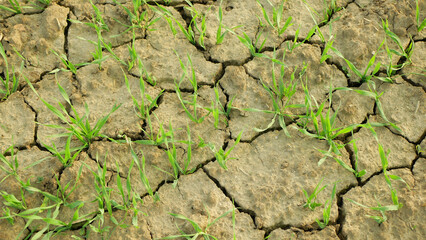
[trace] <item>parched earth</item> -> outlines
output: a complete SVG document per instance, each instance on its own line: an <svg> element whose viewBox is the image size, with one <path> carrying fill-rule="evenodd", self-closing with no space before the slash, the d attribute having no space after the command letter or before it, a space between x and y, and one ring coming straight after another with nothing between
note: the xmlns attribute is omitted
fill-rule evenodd
<svg viewBox="0 0 426 240"><path fill-rule="evenodd" d="M0 239L163 239L203 239L201 233L221 239L424 239L426 228L423 221L426 214L426 124L426 30L418 27L426 15L426 1L418 0L418 18L415 0L287 0L239 0L149 1L136 10L142 21L135 20L132 1L89 0L52 0L47 6L40 1L0 1L0 38L5 54L0 60L0 77L5 80L8 73L19 78L17 89L10 96L0 93L0 191L1 197ZM92 128L117 104L122 104L110 116L95 138L86 146L73 135L69 143L73 160L64 165L51 150L66 151L68 125L44 104L42 100L57 108L62 105L70 117L84 116ZM158 96L147 116L139 116L132 95L140 105L141 97L147 106ZM313 200L320 205L313 209L305 207L307 200L303 190L310 194L323 188ZM225 33L223 42L217 44L217 31L220 26ZM173 142L178 170L171 160ZM190 120L195 107L200 121ZM104 58L98 59L92 54L101 49ZM221 152L226 154L226 169L220 160ZM193 43L184 33L193 30ZM285 83L274 89L274 79ZM22 9L13 8L12 2L20 2ZM76 65L74 73L63 63ZM278 32L287 22L291 23L283 33ZM286 92L280 99L276 93L281 89ZM144 94L140 90L140 78L144 83ZM320 223L325 222L328 208L329 220L325 226ZM338 150L327 153L332 144ZM196 78L197 89L190 83ZM198 102L190 104L195 94ZM216 120L213 109L219 109ZM223 16L219 22L219 8Z"/></svg>

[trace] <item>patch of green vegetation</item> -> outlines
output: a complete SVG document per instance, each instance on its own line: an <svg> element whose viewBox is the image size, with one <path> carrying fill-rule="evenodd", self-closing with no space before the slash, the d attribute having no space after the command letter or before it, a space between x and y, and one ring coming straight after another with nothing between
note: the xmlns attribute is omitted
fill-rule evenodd
<svg viewBox="0 0 426 240"><path fill-rule="evenodd" d="M316 186L313 192L309 195L306 190L302 188L302 192L303 192L306 199L306 203L302 206L311 210L315 210L316 207L322 206L322 204L317 202L316 201L318 194L322 191L328 186L326 185L325 185L320 188L321 183L323 182L324 178L322 178L318 184Z"/></svg>
<svg viewBox="0 0 426 240"><path fill-rule="evenodd" d="M2 57L5 64L4 73L4 78L0 76L0 81L2 85L1 87L0 85L0 95L4 95L3 96L0 100L4 100L6 99L12 94L17 91L19 84L20 75L16 73L14 68L12 65L12 70L10 74L9 70L9 66L6 55L5 50L3 46L0 41L0 54ZM23 65L23 61L20 68L20 71L22 71Z"/></svg>
<svg viewBox="0 0 426 240"><path fill-rule="evenodd" d="M267 12L264 7L260 2L259 0L256 0L260 7L261 7L264 19L268 25L274 29L278 34L278 36L282 35L287 29L289 27L294 24L291 23L293 17L289 16L286 21L283 25L281 22L281 18L283 17L284 13L284 5L286 1L287 0L281 1L280 5L276 7L268 0L267 0L268 4L272 7L272 19L269 17ZM261 25L265 25L260 19L259 20Z"/></svg>
<svg viewBox="0 0 426 240"><path fill-rule="evenodd" d="M187 234L183 232L177 225L179 232L183 233L179 235L175 235L164 237L158 239L175 239L179 238L192 239L197 239L198 237L202 237L206 240L211 240L209 239L218 240L217 238L208 233L209 228L211 228L216 222L225 217L229 214L232 213L233 234L233 239L235 240L236 239L235 228L235 212L236 208L234 207L213 220L211 220L211 216L207 208L205 207L206 211L208 215L208 223L206 227L202 228L199 224L185 216L180 214L170 213L168 214L175 218L184 220L190 223L194 229L195 233Z"/></svg>
<svg viewBox="0 0 426 240"><path fill-rule="evenodd" d="M71 136L76 138L83 144L82 148L87 148L92 142L95 138L99 137L108 138L108 136L100 133L101 129L105 125L111 114L115 112L121 105L114 105L111 110L107 115L100 119L96 122L95 126L92 127L89 121L89 111L88 106L89 105L85 104L85 113L82 117L73 105L67 93L63 87L59 83L57 80L57 85L61 94L63 98L70 107L72 111L72 115L68 112L66 108L63 104L59 102L57 103L59 107L56 107L46 101L40 96L31 83L27 78L25 78L29 86L37 96L51 112L59 118L66 126L54 124L52 125L45 125L48 127L65 130L65 133L54 136L58 137L65 136L69 137ZM58 153L55 149L57 147L52 147L53 152Z"/></svg>
<svg viewBox="0 0 426 240"><path fill-rule="evenodd" d="M191 101L187 101L183 99L181 92L180 87L183 81L188 75L188 69L182 61L178 54L175 52L179 59L180 65L183 72L181 78L177 83L175 80L175 91L180 102L186 114L190 120L196 123L202 123L208 115L204 115L200 117L197 110L197 109L201 107L197 104L198 92L198 86L196 78L195 72L191 58L189 54L187 56L189 64L191 71L190 75L188 79L192 87L193 92ZM192 107L192 113L190 112ZM189 105L189 107L186 106Z"/></svg>
<svg viewBox="0 0 426 240"><path fill-rule="evenodd" d="M396 211L400 209L403 205L399 201L396 189L393 186L391 180L396 180L401 181L405 183L408 189L410 189L409 185L400 177L396 175L389 174L387 169L389 164L387 158L389 151L385 151L382 144L379 141L377 134L372 126L368 122L366 128L369 128L372 134L376 140L378 144L378 149L381 161L383 174L386 183L389 188L391 195L392 205L386 205L384 206L377 201L377 207L370 207L363 204L357 202L351 199L347 199L351 202L364 208L367 208L373 210L379 211L381 215L377 216L365 215L368 217L374 219L377 223L382 224L387 220L387 216L384 214L388 211Z"/></svg>

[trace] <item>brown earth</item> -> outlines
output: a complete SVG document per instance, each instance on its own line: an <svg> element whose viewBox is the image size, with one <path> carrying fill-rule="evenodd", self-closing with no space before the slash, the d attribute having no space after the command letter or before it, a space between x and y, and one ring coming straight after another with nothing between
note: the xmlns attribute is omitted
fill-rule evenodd
<svg viewBox="0 0 426 240"><path fill-rule="evenodd" d="M94 11L89 0L53 0L47 7L37 8L28 1L19 1L24 6L34 6L16 14L0 8L0 40L5 50L10 70L12 65L17 73L23 61L18 91L0 101L0 151L5 157L0 163L0 193L13 195L26 206L20 210L0 197L3 217L9 211L13 216L13 226L4 218L0 219L0 239L156 239L175 235L196 233L191 222L174 217L170 213L183 215L198 224L200 228L218 239L360 239L422 239L426 236L425 217L426 119L426 30L417 31L415 0L336 0L340 9L323 23L324 0L285 1L281 25L292 15L294 23L281 36L264 20L260 6L255 0L223 0L223 25L228 27L241 26L225 36L223 43L216 44L217 17L220 1L206 0L191 1L195 10L202 12L206 22L205 49L198 43L192 44L179 29L176 22L187 28L192 16L185 0L157 1L175 19L176 36L171 30L167 21L154 10L155 0L140 9L151 20L159 18L149 29L137 29L133 44L146 69L143 73L136 67L129 70L104 49L103 54L108 57L99 68L98 64L78 65L76 74L55 69L66 68L51 50L64 55L74 64L93 61L97 35L92 27L68 19L91 22ZM307 124L308 135L301 132L306 108L288 108L284 119L290 136L286 136L273 114L249 109L273 110L273 103L262 83L272 85L272 67L279 76L279 65L272 66L270 58L282 59L284 55L286 70L283 78L289 80L293 71L298 75L305 64L306 70L289 104L305 104L306 98L303 85L307 85L311 99L319 104L326 101L325 109L337 114L334 128L370 122L387 123L385 118L399 127L401 132L388 125L375 128L377 140L368 128L359 127L336 138L335 142L343 145L339 159L350 167L367 170L365 175L357 177L329 157L319 166L318 161L324 156L319 150L328 151L328 142L309 136L315 131L312 123ZM40 98L57 107L60 102L70 114L71 106L63 99L56 82L61 84L77 111L83 115L87 104L91 126L108 113L114 104L123 104L110 117L101 131L107 138L99 137L78 155L71 166L64 166L45 146L55 144L60 151L64 149L68 137L51 137L65 131L48 125L68 126L44 105ZM132 35L122 23L131 24L127 12L113 0L93 0L110 29L101 33L117 57L127 62L130 58L128 48L132 43ZM368 83L361 83L342 58L329 51L330 58L321 64L321 57L326 45L318 31L309 40L303 41L317 22L326 42L333 38L335 47L363 73L372 57L378 50L376 61L382 65L376 76L385 77L387 65L408 63L392 76L393 84L373 79ZM179 63L179 57L185 65L192 58L194 72L198 85L198 114L207 116L201 124L191 121L183 109L175 90L175 82L181 78L183 71ZM182 167L189 154L187 126L190 130L192 159L187 168L195 171L174 179L165 144L154 145L137 143L152 134L161 134L161 125L167 130L174 129L177 161ZM125 205L129 194L126 187L121 197L118 178L124 186L129 178L132 192L143 200L132 209L113 208L111 213L97 202L96 172L106 169L104 185L110 191L108 197L119 205ZM158 104L151 112L151 130L147 121L137 116L123 73L128 77L132 94L140 100L139 78L153 77L157 84L145 83L146 93L154 97L162 93ZM401 177L404 181L391 180L402 207L396 211L386 211L387 221L380 224L365 215L382 216L380 212L357 205L353 201L371 207L393 205L391 194L385 179L377 139L382 145L389 163L385 174ZM66 203L82 203L75 219L76 206L61 204L53 218L52 210L36 210L36 220L18 216L27 210L52 205L52 199L45 197L47 193L57 196L60 188L68 185ZM390 29L399 39L404 49L414 43L410 64L405 57L394 55L390 61L384 48L378 49L384 38L389 49L399 49L396 43L386 36L381 19L388 19ZM130 166L132 161L131 146L123 141L123 136L130 138L137 157L146 159L145 174L159 201L151 197L136 165ZM213 116L208 111L215 99L214 85L218 85L218 101L225 107L233 98L230 116L220 115L217 129ZM306 201L302 188L310 194L323 178L321 186L328 185L315 200L323 205L312 210L303 207ZM230 150L242 130L241 140L231 152L226 170L219 165L212 149ZM383 114L374 98L342 89L334 90L330 98L330 87L349 87L355 90L369 91L373 82L380 97ZM323 220L324 204L329 200L336 182L336 195L331 203L330 222L323 230L315 220ZM237 37L245 33L263 56L252 56L249 50ZM190 101L194 89L186 78L181 84L182 98ZM19 167L16 172L8 176L6 163L16 161ZM420 20L426 16L426 1L419 0ZM0 77L6 77L6 62L0 57ZM69 224L63 228L47 223L51 218ZM29 191L19 183L18 179L45 193ZM260 0L270 17L273 10L266 0ZM33 85L38 96L21 77L26 76ZM71 141L71 147L81 146L80 141L74 137ZM131 1L120 0L127 8L132 9ZM0 0L0 5L11 7L8 0ZM281 0L269 0L274 6L279 7ZM301 44L293 50L288 49L295 43ZM194 37L198 41L200 34L197 30ZM12 144L14 151L6 151Z"/></svg>

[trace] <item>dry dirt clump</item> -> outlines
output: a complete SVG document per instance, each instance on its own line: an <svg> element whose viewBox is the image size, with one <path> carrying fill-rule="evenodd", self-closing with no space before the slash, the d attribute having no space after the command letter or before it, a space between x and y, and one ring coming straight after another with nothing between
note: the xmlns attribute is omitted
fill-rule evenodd
<svg viewBox="0 0 426 240"><path fill-rule="evenodd" d="M160 0L156 1L134 0L0 0L0 239L226 239L263 240L304 239L422 239L426 232L423 220L425 215L426 111L426 4L423 0L379 1L355 0Z"/></svg>

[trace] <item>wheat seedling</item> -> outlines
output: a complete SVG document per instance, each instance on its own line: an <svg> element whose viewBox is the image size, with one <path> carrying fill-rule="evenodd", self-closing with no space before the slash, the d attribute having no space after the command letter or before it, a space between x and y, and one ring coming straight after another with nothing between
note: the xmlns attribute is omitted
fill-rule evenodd
<svg viewBox="0 0 426 240"><path fill-rule="evenodd" d="M222 5L222 1L224 0L220 0L219 8L218 10L218 14L217 19L218 17L219 24L216 35L216 44L220 44L223 42L224 38L229 31L230 33L229 29L222 24L223 14ZM230 28L231 30L232 31L238 28L242 27L242 25L240 25ZM223 33L222 31L222 27L226 29L225 30Z"/></svg>
<svg viewBox="0 0 426 240"><path fill-rule="evenodd" d="M131 10L126 7L119 2L115 0L114 1L114 3L122 7L128 15L129 17L130 23L131 25L126 24L121 22L116 19L115 20L119 23L127 28L126 30L118 35L114 36L116 37L121 36L121 35L126 33L132 29L133 35L135 30L136 29L153 30L149 28L156 23L161 17L157 17L151 20L148 15L148 11L144 10L142 13L138 10L142 7L148 3L144 0L132 0L133 5L133 9Z"/></svg>
<svg viewBox="0 0 426 240"><path fill-rule="evenodd" d="M329 0L328 4L326 0L324 0L324 4L325 8L323 11L323 22L327 22L330 21L333 14L341 10L343 8L337 6L336 0Z"/></svg>
<svg viewBox="0 0 426 240"><path fill-rule="evenodd" d="M262 81L262 84L264 88L268 93L272 101L273 111L274 115L273 119L266 129L254 129L257 131L264 131L271 127L274 123L277 116L279 124L287 136L290 136L285 123L285 117L292 117L292 115L286 112L288 108L298 108L304 106L300 104L289 104L293 96L296 92L296 88L299 80L301 80L307 69L307 65L305 63L299 74L297 80L295 76L297 70L297 66L292 73L289 80L286 81L284 78L285 74L285 68L284 61L285 55L284 53L282 61L279 61L280 67L280 74L278 80L275 73L275 61L272 61L272 85L270 86ZM275 50L274 52L274 60L275 58Z"/></svg>
<svg viewBox="0 0 426 240"><path fill-rule="evenodd" d="M218 240L217 238L213 236L208 233L208 229L212 226L219 220L223 218L229 214L230 213L232 213L232 217L233 229L235 229L235 207L234 207L213 220L212 222L211 220L211 216L207 208L205 207L206 210L208 214L208 222L207 226L203 229L199 224L185 216L180 214L170 213L168 214L178 219L181 219L186 221L190 223L194 229L195 233L189 234L184 233L176 224L176 226L181 234L179 235L175 235L164 237L158 239L174 239L179 238L192 239L194 240L199 238L197 237L202 237L206 240L214 239L212 240ZM233 238L234 240L236 239L235 232L234 230Z"/></svg>
<svg viewBox="0 0 426 240"><path fill-rule="evenodd" d="M130 86L126 73L122 69L125 80L125 83L128 91L132 99L135 112L140 119L145 120L149 115L149 113L153 108L158 106L157 103L159 98L162 94L164 90L163 90L153 99L149 94L145 92L145 84L144 80L142 76L140 76L139 81L140 98L140 102L135 98L131 92Z"/></svg>
<svg viewBox="0 0 426 240"><path fill-rule="evenodd" d="M12 93L16 92L19 84L19 77L16 73L13 66L12 67L12 73L9 72L9 67L6 54L3 46L0 41L0 55L1 55L3 59L5 64L4 73L4 80L0 75L0 81L3 86L0 90L0 94L4 96L0 99L0 100L4 100L8 98ZM20 68L22 71L23 65L23 61Z"/></svg>
<svg viewBox="0 0 426 240"><path fill-rule="evenodd" d="M327 186L328 185L325 185L320 188L320 186L324 178L322 178L318 184L316 186L313 192L309 195L308 194L306 190L302 188L302 192L304 193L306 199L306 203L302 206L305 208L310 208L308 209L313 210L317 207L322 206L322 204L316 202L317 197L320 192L324 190Z"/></svg>
<svg viewBox="0 0 426 240"><path fill-rule="evenodd" d="M376 77L380 80L388 82L393 82L391 77L396 74L395 72L402 69L405 66L411 63L411 56L413 52L414 48L414 41L412 38L406 50L402 45L401 41L398 36L389 29L388 21L382 20L382 25L386 35L385 42L385 46L387 55L389 59L389 64L387 67L387 77L383 78L384 77ZM402 64L393 65L392 60L394 55L401 57L404 61ZM398 50L391 49L388 47L387 40L388 36L398 47Z"/></svg>
<svg viewBox="0 0 426 240"><path fill-rule="evenodd" d="M379 141L377 134L370 123L367 122L366 126L371 132L373 136L378 144L378 149L381 161L382 167L383 175L391 193L392 205L382 206L377 200L377 207L370 207L350 199L348 200L353 203L362 207L371 209L372 210L376 210L380 212L382 216L375 216L367 215L367 217L374 219L377 223L381 224L387 220L387 216L384 214L388 211L396 211L400 209L403 205L399 201L396 189L392 185L391 180L397 180L401 181L405 183L408 189L410 189L408 185L401 177L394 175L389 174L387 170L388 166L388 162L387 157L390 152L385 152L383 146Z"/></svg>
<svg viewBox="0 0 426 240"><path fill-rule="evenodd" d="M59 151L54 143L53 142L51 146L44 144L43 145L44 147L60 160L64 167L68 167L72 165L73 162L79 154L84 148L84 146L82 146L75 148L71 148L70 145L72 137L72 135L70 135L67 139L66 146L65 144L65 148L63 151ZM74 154L71 153L75 152L74 153Z"/></svg>
<svg viewBox="0 0 426 240"><path fill-rule="evenodd" d="M28 6L21 6L21 2L20 4L19 0L8 0L9 3L11 7L7 7L2 5L0 5L0 9L5 10L11 12L15 14L18 14L23 13L23 9L28 8L32 8Z"/></svg>
<svg viewBox="0 0 426 240"><path fill-rule="evenodd" d="M56 69L50 72L51 73L55 73L59 70L64 71L70 71L74 74L78 73L77 72L77 68L75 67L79 66L79 64L75 65L70 62L65 54L59 54L55 51L52 49L51 51L58 57L60 58L62 63L68 68L66 69L62 68L58 69Z"/></svg>
<svg viewBox="0 0 426 240"><path fill-rule="evenodd" d="M334 199L336 194L336 190L337 182L335 182L332 192L331 197L325 204L325 206L323 212L323 221L316 219L317 224L319 225L321 229L323 229L328 225L330 217L331 212L331 208L333 204Z"/></svg>
<svg viewBox="0 0 426 240"><path fill-rule="evenodd" d="M216 148L213 144L205 144L205 145L210 147L210 149L214 152L215 158L218 163L222 168L226 170L228 169L226 165L227 161L231 160L232 159L237 159L235 158L230 158L229 156L232 151L240 141L241 137L242 137L243 131L241 131L238 135L233 145L227 150L220 148L217 151Z"/></svg>
<svg viewBox="0 0 426 240"><path fill-rule="evenodd" d="M107 121L111 114L117 110L121 105L114 105L111 110L107 115L102 118L98 120L93 128L92 127L89 122L89 110L87 104L85 104L85 114L81 117L75 108L72 104L70 99L64 88L57 82L58 87L61 94L64 99L70 106L73 114L73 117L69 114L64 105L58 102L59 108L52 105L46 101L40 96L31 83L26 77L25 79L28 84L33 91L50 111L66 124L68 126L54 125L45 125L49 127L66 130L65 134L55 135L58 136L74 136L83 143L83 148L87 148L92 142L95 138L100 137L109 138L105 135L100 133L100 131Z"/></svg>
<svg viewBox="0 0 426 240"><path fill-rule="evenodd" d="M377 63L375 67L371 73L369 73L370 68L374 65L376 58L376 57L379 52L385 41L382 41L382 42L377 50L378 51L375 51L373 55L369 61L367 66L364 72L363 73L355 67L355 65L343 56L337 49L330 45L334 42L333 41L327 42L327 46L324 50L322 55L321 62L322 62L330 56L326 54L330 48L335 54L343 59L347 64L350 69L360 78L360 83L369 82L371 79L380 69L381 63Z"/></svg>
<svg viewBox="0 0 426 240"><path fill-rule="evenodd" d="M140 178L146 189L148 193L154 200L154 201L158 201L159 200L159 196L157 192L154 193L151 187L148 179L146 173L145 164L146 160L142 150L140 152L142 156L141 160L139 160L139 158L135 152L129 139L126 138L126 140L129 145L131 149L132 162L136 163L136 165L138 168Z"/></svg>
<svg viewBox="0 0 426 240"><path fill-rule="evenodd" d="M223 119L223 121L228 127L228 121L231 109L232 109L232 104L236 96L235 96L230 100L228 102L225 107L221 104L219 97L219 91L217 86L216 84L213 88L215 93L215 100L211 102L211 106L210 108L206 107L203 109L205 109L211 113L214 119L214 125L217 130L219 127L219 121L220 115L224 115L226 119Z"/></svg>
<svg viewBox="0 0 426 240"><path fill-rule="evenodd" d="M183 71L183 73L178 83L175 80L175 90L178 98L185 112L190 119L191 120L196 123L200 123L204 121L205 117L209 116L208 115L208 114L201 117L197 116L199 115L197 111L199 107L197 103L198 91L198 87L194 69L191 58L189 54L187 55L189 64L191 69L191 74L189 78L188 79L193 89L192 99L191 101L187 101L182 98L180 87L181 84L188 74L188 70L186 66L185 66L177 53L175 52L179 59L180 64L181 68ZM189 108L185 105L188 104L191 108L192 106L192 113L191 113Z"/></svg>
<svg viewBox="0 0 426 240"><path fill-rule="evenodd" d="M306 85L303 85L305 93L305 100L306 112L305 116L301 116L302 122L298 124L303 127L299 131L307 135L318 139L327 141L329 148L327 151L324 151L319 149L317 150L326 155L318 161L318 166L322 164L328 156L332 156L332 154L341 155L340 150L338 150L345 146L334 141L336 138L341 135L352 132L354 129L362 126L362 124L353 124L348 126L340 127L335 127L335 123L338 112L338 108L332 114L332 106L331 108L332 100L332 87L330 86L329 96L328 101L328 107L324 117L323 111L325 107L325 101L320 105L313 106L311 96ZM312 123L314 128L314 134L307 130L308 123ZM318 122L318 116L321 119ZM320 129L320 124L321 123L321 128Z"/></svg>
<svg viewBox="0 0 426 240"><path fill-rule="evenodd" d="M278 36L282 35L287 29L289 27L294 24L291 23L292 19L292 17L291 16L287 18L286 22L281 26L281 18L284 14L284 4L286 0L281 1L281 4L277 7L276 7L268 0L267 0L268 4L272 7L272 19L269 17L264 7L259 1L260 0L256 0L260 7L261 7L264 19L265 19L269 26L271 26L278 34ZM262 22L261 25L265 25Z"/></svg>
<svg viewBox="0 0 426 240"><path fill-rule="evenodd" d="M416 14L417 30L418 32L422 31L425 27L426 25L426 18L424 18L420 23L420 12L419 7L418 0L416 0Z"/></svg>

